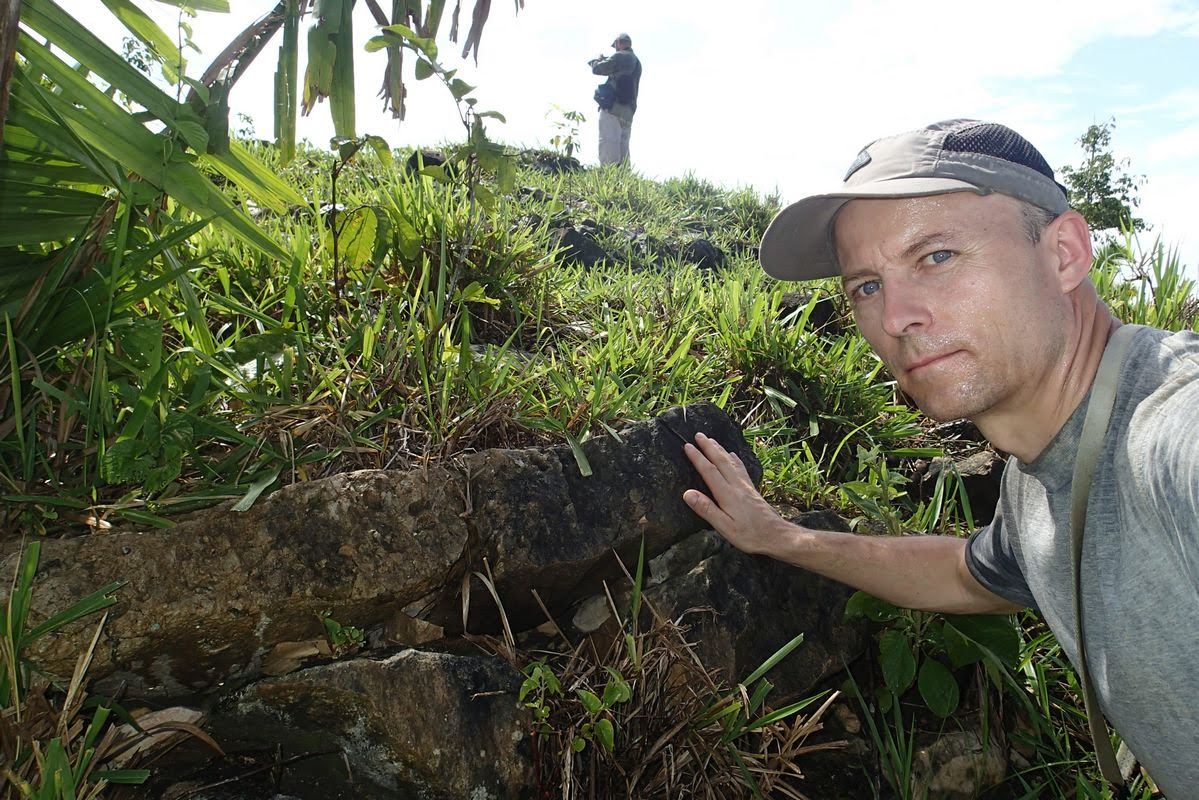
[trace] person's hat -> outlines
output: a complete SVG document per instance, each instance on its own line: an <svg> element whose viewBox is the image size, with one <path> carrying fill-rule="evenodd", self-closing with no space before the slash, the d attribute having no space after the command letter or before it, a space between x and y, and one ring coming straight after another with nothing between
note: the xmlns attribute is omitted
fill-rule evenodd
<svg viewBox="0 0 1199 800"><path fill-rule="evenodd" d="M804 198L780 211L765 231L758 257L767 274L787 280L806 280L839 275L832 226L838 212L850 199L918 197L968 190L981 195L999 193L1023 200L1058 215L1069 209L1065 187L1056 182L1053 170L1039 152L1023 137L1003 125L964 119L937 122L923 129L876 140L861 150L845 174L841 190Z"/></svg>
<svg viewBox="0 0 1199 800"><path fill-rule="evenodd" d="M614 47L619 43L623 42L631 46L631 37L626 33L622 32L614 39L611 46Z"/></svg>

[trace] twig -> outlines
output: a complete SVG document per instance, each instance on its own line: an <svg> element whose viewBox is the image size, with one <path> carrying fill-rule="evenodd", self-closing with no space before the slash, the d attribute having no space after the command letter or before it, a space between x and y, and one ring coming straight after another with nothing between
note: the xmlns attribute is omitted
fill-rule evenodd
<svg viewBox="0 0 1199 800"><path fill-rule="evenodd" d="M263 772L279 769L297 762L309 759L328 755L339 754L345 755L344 751L339 749L319 751L300 754L281 761L273 760L268 764L259 766L239 775L189 790L179 796L178 800L194 796L205 791L238 782Z"/></svg>

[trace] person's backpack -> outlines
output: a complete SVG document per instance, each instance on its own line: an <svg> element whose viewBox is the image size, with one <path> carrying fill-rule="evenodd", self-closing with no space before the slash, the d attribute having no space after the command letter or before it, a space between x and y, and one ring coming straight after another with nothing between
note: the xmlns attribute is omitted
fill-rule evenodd
<svg viewBox="0 0 1199 800"><path fill-rule="evenodd" d="M615 89L607 82L599 85L595 91L594 95L594 99L598 106L602 110L611 110L617 101L617 94Z"/></svg>

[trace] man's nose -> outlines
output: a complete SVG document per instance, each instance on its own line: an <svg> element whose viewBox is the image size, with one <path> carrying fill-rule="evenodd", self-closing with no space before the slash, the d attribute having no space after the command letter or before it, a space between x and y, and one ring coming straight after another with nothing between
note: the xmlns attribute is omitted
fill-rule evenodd
<svg viewBox="0 0 1199 800"><path fill-rule="evenodd" d="M904 279L893 277L883 285L883 329L889 336L896 337L907 335L928 326L932 320L926 292L912 282Z"/></svg>

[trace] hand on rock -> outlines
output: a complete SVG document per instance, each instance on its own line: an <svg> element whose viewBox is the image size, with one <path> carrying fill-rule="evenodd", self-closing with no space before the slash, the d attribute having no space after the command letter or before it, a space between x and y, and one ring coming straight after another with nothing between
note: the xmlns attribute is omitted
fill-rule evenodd
<svg viewBox="0 0 1199 800"><path fill-rule="evenodd" d="M776 533L781 518L756 489L742 461L737 455L726 450L716 441L699 432L694 444L688 443L684 445L686 455L704 480L712 497L695 490L689 490L684 493L684 501L724 538L737 548L749 553L764 553Z"/></svg>

